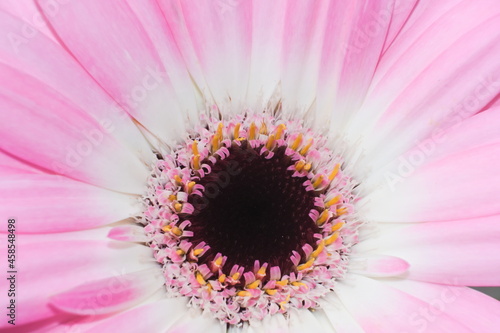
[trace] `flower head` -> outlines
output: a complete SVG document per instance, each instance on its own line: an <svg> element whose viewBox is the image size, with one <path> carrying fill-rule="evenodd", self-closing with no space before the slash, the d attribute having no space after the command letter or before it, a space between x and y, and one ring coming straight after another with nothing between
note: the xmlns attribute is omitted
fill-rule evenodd
<svg viewBox="0 0 500 333"><path fill-rule="evenodd" d="M500 191L498 129L500 7L495 0L473 1L320 1L316 2L251 0L175 1L22 0L0 3L0 103L5 120L1 122L0 164L3 226L1 244L11 244L1 262L12 283L5 304L16 304L0 327L22 332L52 330L186 332L495 332L500 322L500 303L466 286L499 286L500 206L495 198Z"/></svg>

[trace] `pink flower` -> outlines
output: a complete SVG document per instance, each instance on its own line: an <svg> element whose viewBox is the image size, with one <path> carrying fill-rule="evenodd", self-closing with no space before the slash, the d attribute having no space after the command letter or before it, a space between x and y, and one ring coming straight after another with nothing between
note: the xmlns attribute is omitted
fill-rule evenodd
<svg viewBox="0 0 500 333"><path fill-rule="evenodd" d="M500 6L496 0L314 1L257 0L155 1L41 0L0 2L0 121L1 267L8 280L1 294L3 312L0 327L15 332L70 331L129 332L496 332L500 326L500 302L466 286L500 286L500 203L500 135Z"/></svg>

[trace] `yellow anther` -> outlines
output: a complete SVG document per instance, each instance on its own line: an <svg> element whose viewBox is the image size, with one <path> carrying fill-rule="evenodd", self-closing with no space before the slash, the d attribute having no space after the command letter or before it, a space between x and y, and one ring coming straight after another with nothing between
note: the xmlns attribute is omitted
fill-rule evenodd
<svg viewBox="0 0 500 333"><path fill-rule="evenodd" d="M284 130L286 130L286 126L283 124L281 124L277 126L276 131L276 140L282 139L281 138L281 137L283 134Z"/></svg>
<svg viewBox="0 0 500 333"><path fill-rule="evenodd" d="M197 154L193 156L193 168L196 170L200 169L201 165L200 164L200 156L201 155Z"/></svg>
<svg viewBox="0 0 500 333"><path fill-rule="evenodd" d="M221 135L220 137L218 133L214 135L211 142L212 146L212 152L218 151L220 143L221 139Z"/></svg>
<svg viewBox="0 0 500 333"><path fill-rule="evenodd" d="M339 202L341 198L341 195L337 195L337 196L331 199L325 203L325 207L328 208L333 205Z"/></svg>
<svg viewBox="0 0 500 333"><path fill-rule="evenodd" d="M218 126L216 134L221 140L223 136L223 131L222 131L224 126L222 122L218 124Z"/></svg>
<svg viewBox="0 0 500 333"><path fill-rule="evenodd" d="M233 135L234 139L238 139L239 137L240 130L241 124L239 123L237 123L234 128Z"/></svg>
<svg viewBox="0 0 500 333"><path fill-rule="evenodd" d="M207 284L207 283L203 277L201 273L197 272L196 275L196 279L199 284L203 285Z"/></svg>
<svg viewBox="0 0 500 333"><path fill-rule="evenodd" d="M172 228L170 225L166 225L162 227L162 231L166 232L170 232Z"/></svg>
<svg viewBox="0 0 500 333"><path fill-rule="evenodd" d="M286 280L276 281L276 284L282 287L286 286L288 283L289 282L288 279L284 279Z"/></svg>
<svg viewBox="0 0 500 333"><path fill-rule="evenodd" d="M338 231L337 233L336 231L335 233L330 236L330 237L325 240L325 245L328 245L326 246L333 244L337 239L339 235Z"/></svg>
<svg viewBox="0 0 500 333"><path fill-rule="evenodd" d="M332 172L329 176L328 178L330 182L331 181L336 177L338 173L340 168L340 164L336 164Z"/></svg>
<svg viewBox="0 0 500 333"><path fill-rule="evenodd" d="M303 138L303 137L302 133L299 133L299 134L294 141L291 147L291 149L296 150L297 150L300 145L301 145Z"/></svg>
<svg viewBox="0 0 500 333"><path fill-rule="evenodd" d="M182 231L181 229L175 226L176 227L173 227L171 231L172 231L173 234L177 236L181 236L183 232Z"/></svg>
<svg viewBox="0 0 500 333"><path fill-rule="evenodd" d="M246 297L250 297L251 295L251 293L247 291L242 290L238 292L237 291L237 296Z"/></svg>
<svg viewBox="0 0 500 333"><path fill-rule="evenodd" d="M260 283L260 280L257 280L247 285L247 288L250 289L254 289L258 287L259 287Z"/></svg>
<svg viewBox="0 0 500 333"><path fill-rule="evenodd" d="M303 155L307 154L307 153L311 147L313 142L313 140L312 139L308 139L308 143L300 150L300 154Z"/></svg>
<svg viewBox="0 0 500 333"><path fill-rule="evenodd" d="M256 138L257 128L255 124L255 123L252 122L249 128L248 139L250 140L254 140Z"/></svg>
<svg viewBox="0 0 500 333"><path fill-rule="evenodd" d="M179 250L176 250L176 252L179 256L183 256L185 253L186 252L181 249L177 249Z"/></svg>
<svg viewBox="0 0 500 333"><path fill-rule="evenodd" d="M324 177L323 175L319 175L313 183L314 184L312 184L314 188L317 188L322 184Z"/></svg>
<svg viewBox="0 0 500 333"><path fill-rule="evenodd" d="M177 196L173 194L171 194L170 196L169 194L168 200L172 201L176 201L177 200Z"/></svg>
<svg viewBox="0 0 500 333"><path fill-rule="evenodd" d="M312 165L311 163L307 163L306 165L305 163L303 170L307 172L309 172L311 170L312 166Z"/></svg>
<svg viewBox="0 0 500 333"><path fill-rule="evenodd" d="M338 209L337 210L337 215L339 215L339 216L344 214L348 212L348 208L346 207L342 207Z"/></svg>
<svg viewBox="0 0 500 333"><path fill-rule="evenodd" d="M340 229L344 226L344 222L338 222L336 225L331 228L332 233L333 232L336 231Z"/></svg>
<svg viewBox="0 0 500 333"><path fill-rule="evenodd" d="M267 135L268 133L267 126L265 122L262 122L261 127L259 133L262 134Z"/></svg>
<svg viewBox="0 0 500 333"><path fill-rule="evenodd" d="M235 272L231 278L236 281L237 280L238 280L241 274L238 272L236 272L236 274Z"/></svg>
<svg viewBox="0 0 500 333"><path fill-rule="evenodd" d="M311 258L305 263L297 266L297 270L300 271L305 270L311 268L315 260L315 258Z"/></svg>
<svg viewBox="0 0 500 333"><path fill-rule="evenodd" d="M295 168L298 172L302 171L305 165L305 161L301 160L297 162L296 161Z"/></svg>
<svg viewBox="0 0 500 333"><path fill-rule="evenodd" d="M188 183L187 190L188 194L191 194L193 190L195 185L196 185L196 182L192 181Z"/></svg>
<svg viewBox="0 0 500 333"><path fill-rule="evenodd" d="M175 203L174 206L174 210L177 212L181 212L182 210L183 205L180 203Z"/></svg>
<svg viewBox="0 0 500 333"><path fill-rule="evenodd" d="M276 138L274 134L270 134L267 141L266 146L267 149L270 150L274 147L275 142Z"/></svg>
<svg viewBox="0 0 500 333"><path fill-rule="evenodd" d="M176 180L177 185L181 185L183 183L182 179L179 175L175 175L174 178L175 182Z"/></svg>
<svg viewBox="0 0 500 333"><path fill-rule="evenodd" d="M328 220L329 216L329 212L328 210L324 210L320 215L317 221L317 225L321 226L322 225Z"/></svg>
<svg viewBox="0 0 500 333"><path fill-rule="evenodd" d="M218 280L220 283L224 283L226 279L226 275L225 274L221 274L218 279Z"/></svg>
<svg viewBox="0 0 500 333"><path fill-rule="evenodd" d="M221 256L217 258L214 262L214 264L218 267L220 267L221 266L223 261L223 257Z"/></svg>
<svg viewBox="0 0 500 333"><path fill-rule="evenodd" d="M267 292L265 293L271 296L275 295L277 292L277 290L275 289L268 289L264 292Z"/></svg>
<svg viewBox="0 0 500 333"><path fill-rule="evenodd" d="M307 287L307 285L305 283L296 281L291 283L293 285L291 286L299 287L303 286Z"/></svg>
<svg viewBox="0 0 500 333"><path fill-rule="evenodd" d="M266 275L266 266L262 266L264 267L261 267L258 271L256 275L261 276L262 276L262 277Z"/></svg>
<svg viewBox="0 0 500 333"><path fill-rule="evenodd" d="M287 295L287 296L286 300L279 303L280 305L281 310L284 311L285 309L284 305L288 303L290 299L290 295Z"/></svg>
<svg viewBox="0 0 500 333"><path fill-rule="evenodd" d="M193 250L193 255L198 256L204 252L204 249L202 248L197 249Z"/></svg>
<svg viewBox="0 0 500 333"><path fill-rule="evenodd" d="M192 149L193 155L199 155L198 146L198 141L194 140L196 141L193 141L192 145Z"/></svg>
<svg viewBox="0 0 500 333"><path fill-rule="evenodd" d="M317 258L322 251L324 250L325 244L324 240L322 240L318 245L318 247L311 253L311 257L313 258Z"/></svg>

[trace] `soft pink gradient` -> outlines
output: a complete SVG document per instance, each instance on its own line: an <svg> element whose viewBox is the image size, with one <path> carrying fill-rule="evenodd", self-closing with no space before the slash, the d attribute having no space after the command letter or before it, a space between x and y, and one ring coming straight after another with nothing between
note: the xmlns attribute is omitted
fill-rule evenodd
<svg viewBox="0 0 500 333"><path fill-rule="evenodd" d="M138 197L144 193L150 164L155 159L151 149L175 145L208 105L217 104L226 118L247 108L259 109L280 102L287 115L304 119L314 130L346 141L354 150L347 155L360 156L353 168L361 183L363 216L370 223L352 252L352 270L323 301L320 311L292 311L288 319L279 314L242 327L231 327L227 332L369 332L496 332L500 326L500 302L465 286L500 286L500 177L499 105L500 83L500 6L497 0L394 1L390 0L317 1L314 5L296 0L247 0L68 1L24 0L0 2L0 123L1 269L6 272L6 219L16 217L18 278L17 319L14 329L3 318L0 329L15 332L119 331L124 332L226 332L226 327L207 312L190 311L182 298L166 299L162 282L155 278L160 269L137 226L129 218L141 213ZM439 129L439 139L409 175L393 186L387 183L386 172L398 172L400 157L409 159L422 141L434 139ZM112 295L108 303L94 301L109 291ZM123 288L109 288L117 281L127 281ZM8 302L2 288L2 307ZM421 312L432 311L431 318Z"/></svg>

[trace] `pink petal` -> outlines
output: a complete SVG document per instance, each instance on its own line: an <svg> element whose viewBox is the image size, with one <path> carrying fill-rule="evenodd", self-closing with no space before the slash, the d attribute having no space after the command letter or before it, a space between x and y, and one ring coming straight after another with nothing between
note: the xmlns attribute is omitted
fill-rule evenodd
<svg viewBox="0 0 500 333"><path fill-rule="evenodd" d="M88 315L92 316L112 313L125 310L129 308L150 296L158 290L165 282L163 275L160 269L150 269L121 275L119 278L115 277L101 279L82 284L70 290L57 294L51 298L50 303L62 311L80 315Z"/></svg>
<svg viewBox="0 0 500 333"><path fill-rule="evenodd" d="M144 227L137 225L126 225L122 226L118 226L111 229L108 235L109 238L116 240L134 242L147 242L148 239L144 232Z"/></svg>
<svg viewBox="0 0 500 333"><path fill-rule="evenodd" d="M0 150L0 180L7 179L13 176L20 174L24 174L41 173L41 171L29 163L25 163L21 160L15 157Z"/></svg>
<svg viewBox="0 0 500 333"><path fill-rule="evenodd" d="M365 198L369 201L368 214L372 220L387 222L406 222L443 221L472 218L491 215L500 213L500 209L496 195L500 189L500 174L498 170L500 166L500 142L461 151L424 165L416 170L410 163L408 159L400 163L407 163L400 169L408 173L408 179L392 172L386 180L385 185Z"/></svg>
<svg viewBox="0 0 500 333"><path fill-rule="evenodd" d="M159 1L177 43L189 69L201 90L207 97L211 96L220 105L230 102L235 111L240 111L243 105L248 83L250 62L252 34L252 18L251 1L224 1L214 2L209 0L197 1L162 1Z"/></svg>
<svg viewBox="0 0 500 333"><path fill-rule="evenodd" d="M353 138L358 133L365 133L368 157L375 167L380 167L408 149L418 140L422 140L429 136L436 127L443 129L449 126L454 116L459 115L466 118L479 111L495 97L500 90L500 66L496 56L500 51L500 36L497 32L500 28L500 21L497 16L500 10L495 0L488 0L483 3L465 1L419 2L423 8L417 7L416 12L419 16L410 23L387 51L377 69L369 94L360 112L352 119L351 126ZM477 94L477 90L486 85L489 90L487 94ZM393 140L396 132L400 140ZM403 127L405 136L400 136Z"/></svg>
<svg viewBox="0 0 500 333"><path fill-rule="evenodd" d="M428 303L428 307L420 309L417 317L420 323L427 318L432 320L437 316L444 314L449 316L475 332L493 333L497 332L500 325L500 302L478 291L465 287L460 287L446 286L419 282L408 280L397 280L395 281L385 281L389 285L424 301Z"/></svg>
<svg viewBox="0 0 500 333"><path fill-rule="evenodd" d="M123 279L124 274L141 270L158 267L151 261L152 254L150 249L144 246L115 242L79 240L60 240L54 239L48 242L46 237L41 241L30 241L32 235L25 235L17 238L17 264L19 272L17 276L18 286L22 286L17 296L17 304L22 304L23 310L17 313L17 324L22 325L41 320L55 319L62 320L69 318L66 314L62 314L49 305L49 298L55 295L90 281L109 278ZM1 263L7 263L6 251L0 254ZM5 244L6 234L0 234L1 241ZM86 232L80 232L80 238L84 237ZM18 220L19 225L26 221ZM2 320L1 325L7 323Z"/></svg>
<svg viewBox="0 0 500 333"><path fill-rule="evenodd" d="M146 332L164 332L187 311L187 306L182 298L173 298L147 304L108 318L96 325L86 332L93 332L97 333L104 332L121 332L125 333Z"/></svg>
<svg viewBox="0 0 500 333"><path fill-rule="evenodd" d="M361 105L365 97L382 54L383 48L391 44L402 25L408 17L416 1L349 1L348 3L340 1L333 1L329 3L329 8L323 12L328 13L325 19L319 11L319 19L315 17L313 22L321 29L317 31L303 29L299 35L307 38L303 47L295 51L299 54L306 54L303 62L292 71L304 70L305 73L313 73L318 76L315 123L322 128L327 123L334 134L343 131L347 122ZM303 91L314 91L316 87L316 81L311 85L306 77L300 79L299 88ZM318 36L324 39L323 45L315 45ZM289 83L291 85L298 85L296 80ZM307 66L309 62L317 67ZM320 54L320 58L315 59L316 54ZM317 52L310 52L319 48ZM303 6L314 8L305 4Z"/></svg>
<svg viewBox="0 0 500 333"><path fill-rule="evenodd" d="M30 0L6 0L4 1L0 1L0 10L5 12L13 16L20 18L25 22L22 28L16 32L12 31L13 34L17 34L21 38L30 39L35 38L38 33L42 33L56 42L56 38L49 28L47 24L46 20L36 6L34 1Z"/></svg>
<svg viewBox="0 0 500 333"><path fill-rule="evenodd" d="M0 94L0 107L5 110L10 110L0 124L0 132L3 138L0 148L17 157L23 158L43 168L89 183L123 192L142 193L148 170L133 153L119 143L109 134L110 128L104 127L64 97L49 87L18 71L0 64L0 85L7 87Z"/></svg>
<svg viewBox="0 0 500 333"><path fill-rule="evenodd" d="M84 3L72 1L60 7L59 15L49 15L50 7L46 1L38 1L42 9L46 13L51 25L65 45L92 76L113 98L143 125L162 139L169 141L183 134L184 122L183 111L171 83L177 79L173 74L182 72L186 76L187 71L169 70L170 66L183 68L183 64L178 61L164 66L159 52L171 53L170 49L176 50L172 40L168 41L167 34L161 35L161 30L151 36L147 36L151 26L145 27L127 2L114 3L92 0ZM155 7L150 3L142 14L155 12L148 7ZM158 21L158 11L148 24L153 24L154 20ZM143 9L135 3L134 8ZM175 59L165 55L164 59ZM187 98L192 98L193 94L188 94ZM161 45L156 50L155 44ZM154 36L161 40L153 40Z"/></svg>
<svg viewBox="0 0 500 333"><path fill-rule="evenodd" d="M13 175L8 179L0 180L0 195L3 199L3 203L0 207L0 214L5 217L13 213L20 222L16 231L20 233L37 233L70 231L88 229L121 220L129 217L136 212L135 197L106 190L60 176L41 174L26 174L22 175ZM1 225L0 230L5 233L6 225Z"/></svg>
<svg viewBox="0 0 500 333"><path fill-rule="evenodd" d="M103 127L109 130L108 134L114 136L146 161L150 159L150 154L146 155L150 150L149 146L127 113L115 101L111 99L70 54L65 49L42 34L26 35L24 28L26 23L0 12L0 60L9 64L10 67L28 75L50 87L69 100L76 106L91 116ZM64 7L52 1L50 15L55 16ZM36 19L35 15L29 19Z"/></svg>
<svg viewBox="0 0 500 333"><path fill-rule="evenodd" d="M372 277L389 277L401 275L406 272L407 272L410 267L409 263L402 259L394 256L376 255L355 256L353 255L350 261L350 266L349 270L354 273Z"/></svg>
<svg viewBox="0 0 500 333"><path fill-rule="evenodd" d="M413 225L402 225L384 227L380 237L360 243L360 247L377 247L377 253L400 257L409 263L408 278L416 280L453 285L484 286L495 286L500 285L500 256L496 255L500 252L500 215L488 217L442 223L425 223Z"/></svg>
<svg viewBox="0 0 500 333"><path fill-rule="evenodd" d="M335 291L343 303L365 332L369 333L388 332L421 332L427 329L431 332L469 332L473 332L455 320L444 314L434 319L433 321L421 322L415 318L418 314L419 309L424 308L429 306L429 304L413 296L403 292L372 279L359 276L349 275L342 282L338 283Z"/></svg>

